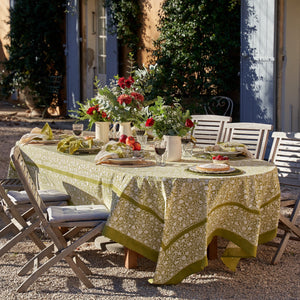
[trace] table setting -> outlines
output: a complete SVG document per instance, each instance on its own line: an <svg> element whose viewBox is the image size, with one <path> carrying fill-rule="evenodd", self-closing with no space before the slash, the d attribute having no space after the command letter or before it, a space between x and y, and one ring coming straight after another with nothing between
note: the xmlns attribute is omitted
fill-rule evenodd
<svg viewBox="0 0 300 300"><path fill-rule="evenodd" d="M60 137L59 143L39 145L27 143L21 144L22 154L32 176L37 176L41 188L46 189L53 188L69 193L74 205L97 204L104 204L111 213L103 230L103 235L131 250L136 252L157 263L153 278L148 280L153 284L177 284L190 274L201 271L208 264L207 249L211 241L218 235L231 242L221 258L229 269L234 271L241 257L255 257L258 244L267 242L276 236L279 210L280 189L276 167L266 161L254 159L245 145L230 143L219 143L211 147L200 149L193 144L192 133L194 126L188 111L184 111L178 102L168 106L159 96L152 107L139 110L135 103L130 109L135 119L129 119L138 130L151 130L154 137L153 141L139 142L138 137L132 135L133 130L125 132L123 129L117 137L85 136L81 134ZM104 119L120 123L127 121L119 116L134 101L143 102L141 97L128 91L134 84L130 79L126 88L125 79L119 78L114 95L108 89L99 89L96 98L90 102L91 107L81 106L82 117L89 119L91 124ZM119 112L113 112L104 104L113 100L120 104ZM133 122L137 119L145 123ZM9 172L13 177L13 167ZM47 130L49 138L51 128ZM189 141L181 143L185 138ZM189 150L185 148L188 143Z"/></svg>

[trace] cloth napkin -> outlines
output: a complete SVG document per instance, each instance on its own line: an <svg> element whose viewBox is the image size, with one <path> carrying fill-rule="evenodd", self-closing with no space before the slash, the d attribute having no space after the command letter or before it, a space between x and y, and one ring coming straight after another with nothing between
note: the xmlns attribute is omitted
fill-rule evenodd
<svg viewBox="0 0 300 300"><path fill-rule="evenodd" d="M222 142L213 146L209 146L204 149L207 151L215 151L234 152L241 152L241 154L249 158L253 158L253 157L252 153L248 150L246 145L236 142Z"/></svg>
<svg viewBox="0 0 300 300"><path fill-rule="evenodd" d="M132 157L133 155L133 151L131 147L123 143L114 141L109 142L103 146L102 150L97 154L95 158L95 162L96 164L109 163L109 159Z"/></svg>
<svg viewBox="0 0 300 300"><path fill-rule="evenodd" d="M101 142L90 138L86 139L82 137L78 137L73 135L70 136L67 136L58 143L57 147L57 151L65 153L74 154L77 150L82 149L86 149L99 148L100 151L100 147L104 144Z"/></svg>
<svg viewBox="0 0 300 300"><path fill-rule="evenodd" d="M53 134L51 128L48 123L45 123L45 124L42 129L37 127L33 128L30 133L23 135L20 140L20 144L24 145L29 143L35 140L41 140L39 141L46 140L52 140L53 138Z"/></svg>

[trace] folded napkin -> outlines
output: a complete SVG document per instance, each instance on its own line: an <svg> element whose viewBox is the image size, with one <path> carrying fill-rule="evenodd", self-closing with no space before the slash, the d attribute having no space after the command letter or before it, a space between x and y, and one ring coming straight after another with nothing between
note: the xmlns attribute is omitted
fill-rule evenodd
<svg viewBox="0 0 300 300"><path fill-rule="evenodd" d="M116 158L123 158L132 157L133 155L133 151L131 147L123 143L114 141L109 142L103 146L102 150L96 155L95 159L95 163L97 164L108 163L109 159Z"/></svg>
<svg viewBox="0 0 300 300"><path fill-rule="evenodd" d="M59 142L57 146L57 151L65 153L74 154L77 150L82 149L86 149L99 148L104 145L103 144L102 142L90 138L86 139L82 137L78 137L73 135L66 137Z"/></svg>
<svg viewBox="0 0 300 300"><path fill-rule="evenodd" d="M232 152L241 152L241 154L249 158L253 158L253 156L251 152L249 151L245 145L237 142L222 142L213 146L209 146L205 148L205 151L213 151Z"/></svg>
<svg viewBox="0 0 300 300"><path fill-rule="evenodd" d="M37 127L33 128L30 133L23 135L20 140L20 144L22 144L24 145L29 143L33 141L53 140L53 134L51 128L47 122L43 127L42 129Z"/></svg>

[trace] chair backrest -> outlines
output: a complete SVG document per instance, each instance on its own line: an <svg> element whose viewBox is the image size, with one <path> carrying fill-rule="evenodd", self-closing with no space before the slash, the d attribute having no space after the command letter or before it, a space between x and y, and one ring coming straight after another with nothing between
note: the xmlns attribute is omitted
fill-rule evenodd
<svg viewBox="0 0 300 300"><path fill-rule="evenodd" d="M233 112L233 102L231 98L223 96L216 96L212 98L204 105L205 113L208 114L214 114L218 115L229 116L231 117Z"/></svg>
<svg viewBox="0 0 300 300"><path fill-rule="evenodd" d="M277 167L279 178L280 183L291 186L300 187L300 133L286 132L273 132L272 137L273 141L269 157L269 161L274 163Z"/></svg>
<svg viewBox="0 0 300 300"><path fill-rule="evenodd" d="M195 137L197 146L202 147L210 146L214 145L219 142L220 142L223 131L224 125L232 121L231 117L226 116L214 115L191 115L192 120L195 125L193 132L193 136Z"/></svg>
<svg viewBox="0 0 300 300"><path fill-rule="evenodd" d="M4 200L4 204L9 211L13 219L14 218L20 225L21 223L21 227L26 227L27 225L25 220L22 216L20 212L19 212L14 204L8 196L5 190L1 184L0 185L0 199L1 197L3 202Z"/></svg>
<svg viewBox="0 0 300 300"><path fill-rule="evenodd" d="M43 223L47 223L47 220L45 216L46 212L46 206L40 196L38 192L38 190L31 176L24 160L19 147L15 146L12 150L10 156L11 159L15 167L19 177L22 183L30 201L36 213L42 222Z"/></svg>
<svg viewBox="0 0 300 300"><path fill-rule="evenodd" d="M228 123L225 125L223 137L220 139L224 142L237 142L245 145L252 154L253 154L254 158L260 159L264 159L265 155L270 132L273 128L272 124L254 123L246 123L238 122L236 123Z"/></svg>

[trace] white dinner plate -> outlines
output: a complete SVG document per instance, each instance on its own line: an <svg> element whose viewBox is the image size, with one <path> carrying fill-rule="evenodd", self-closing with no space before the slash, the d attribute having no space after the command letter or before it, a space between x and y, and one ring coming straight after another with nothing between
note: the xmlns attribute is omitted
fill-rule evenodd
<svg viewBox="0 0 300 300"><path fill-rule="evenodd" d="M196 166L192 166L188 168L190 169L188 170L199 173L215 174L220 174L231 173L235 171L236 169L232 167L230 167L230 169L223 171L206 171L197 169Z"/></svg>

